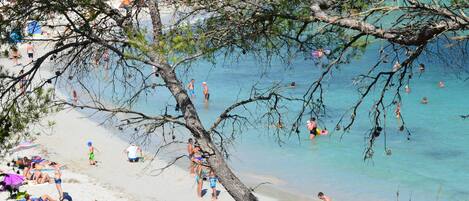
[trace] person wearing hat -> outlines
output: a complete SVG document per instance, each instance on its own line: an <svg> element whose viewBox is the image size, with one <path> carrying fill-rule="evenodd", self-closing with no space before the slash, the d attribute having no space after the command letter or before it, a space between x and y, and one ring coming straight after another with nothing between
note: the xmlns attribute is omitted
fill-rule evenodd
<svg viewBox="0 0 469 201"><path fill-rule="evenodd" d="M89 151L88 157L89 159L89 164L92 165L96 165L97 161L95 160L95 156L94 152L95 148L97 150L93 145L91 141L90 141L87 143Z"/></svg>
<svg viewBox="0 0 469 201"><path fill-rule="evenodd" d="M206 82L202 82L203 91L204 97L204 101L207 102L208 102L210 96L209 91L209 89Z"/></svg>

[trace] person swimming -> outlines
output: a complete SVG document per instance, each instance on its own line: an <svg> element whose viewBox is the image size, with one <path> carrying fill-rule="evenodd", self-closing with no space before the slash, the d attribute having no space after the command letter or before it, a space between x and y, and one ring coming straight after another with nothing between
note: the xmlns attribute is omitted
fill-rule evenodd
<svg viewBox="0 0 469 201"><path fill-rule="evenodd" d="M394 72L398 71L401 66L401 65L397 60L396 62L393 66L392 71Z"/></svg>
<svg viewBox="0 0 469 201"><path fill-rule="evenodd" d="M419 69L420 73L424 73L425 71L425 65L421 63L420 65L419 63Z"/></svg>
<svg viewBox="0 0 469 201"><path fill-rule="evenodd" d="M410 89L409 85L406 85L405 87L405 91L406 93L410 93L411 89Z"/></svg>
<svg viewBox="0 0 469 201"><path fill-rule="evenodd" d="M194 85L195 81L194 79L190 79L192 80L188 83L187 87L189 91L188 91L191 97L194 98L195 98L195 89Z"/></svg>
<svg viewBox="0 0 469 201"><path fill-rule="evenodd" d="M317 128L316 119L313 117L311 117L310 120L307 121L307 128L310 132L310 139L312 139L318 134L317 132Z"/></svg>
<svg viewBox="0 0 469 201"><path fill-rule="evenodd" d="M428 104L428 98L427 97L423 97L421 101L421 104Z"/></svg>
<svg viewBox="0 0 469 201"><path fill-rule="evenodd" d="M332 201L332 199L324 194L323 192L319 192L318 194L318 198L323 201Z"/></svg>
<svg viewBox="0 0 469 201"><path fill-rule="evenodd" d="M441 88L444 88L445 86L445 85L443 81L439 81L438 85L440 89Z"/></svg>
<svg viewBox="0 0 469 201"><path fill-rule="evenodd" d="M401 117L401 110L400 103L397 103L396 110L395 109L396 118L399 120Z"/></svg>
<svg viewBox="0 0 469 201"><path fill-rule="evenodd" d="M289 86L291 88L295 88L296 86L296 82L291 82Z"/></svg>

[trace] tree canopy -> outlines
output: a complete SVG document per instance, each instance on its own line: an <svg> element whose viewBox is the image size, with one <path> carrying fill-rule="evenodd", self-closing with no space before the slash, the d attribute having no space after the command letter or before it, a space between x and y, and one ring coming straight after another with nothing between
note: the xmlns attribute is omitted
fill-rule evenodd
<svg viewBox="0 0 469 201"><path fill-rule="evenodd" d="M269 111L258 116L280 124L282 116L279 111L288 101L300 102L302 106L294 123L277 128L287 133L298 133L303 120L309 116L318 116L325 107L322 99L324 78L333 74L341 65L359 57L374 40L383 41L385 45L381 48L375 65L369 66L357 80L360 97L342 117L336 126L346 132L351 129L361 105L373 89L379 91L379 97L374 101L370 111L372 123L367 134L369 142L365 158L372 157L374 141L383 129L387 108L393 107L401 101L400 90L413 79L413 71L419 64L418 59L424 55L436 55L442 47L459 53L461 62L466 59L469 20L467 16L469 5L467 1L422 1L414 0L392 1L356 0L352 1L336 0L254 0L240 1L236 0L216 1L201 0L167 1L134 1L120 9L112 6L112 2L96 0L18 0L0 5L0 33L3 43L9 42L10 34L16 30L23 30L30 20L36 20L51 32L44 38L24 37L26 41L48 42L54 45L35 61L27 65L25 73L19 76L0 76L3 86L0 91L3 104L0 111L6 111L7 106L13 107L18 92L12 89L26 75L30 81L49 58L55 64L52 70L56 76L43 80L44 84L57 79L69 80L89 94L90 102L76 104L62 99L61 104L92 109L114 115L121 113L131 115L122 125L134 127L143 127L147 134L173 136L173 131L157 132L157 128L180 126L189 131L201 144L202 148L211 155L209 163L221 178L222 183L236 200L256 200L249 189L232 172L224 160L227 155L224 142L226 132L231 132L219 127L225 122L242 122L250 119L233 112L249 104L262 104ZM290 97L281 93L276 86L264 89L253 88L251 96L228 107L209 128L203 126L197 112L177 72L181 69L190 68L192 63L199 60L213 61L220 54L231 57L253 54L267 61L275 57L287 63L298 57L310 55L314 51L327 58L329 62L320 63L322 74L312 81L302 97ZM98 94L94 93L85 79L100 62L100 58L110 54L112 58L109 64L113 66L110 80L113 86L126 89L116 95L111 106ZM159 115L151 115L132 109L135 102L144 97L152 90L162 86L170 91L179 110L177 113L164 112ZM175 18L168 22L164 21L162 12L169 10ZM388 65L388 70L383 70L379 65ZM31 87L38 89L44 85L40 84ZM159 82L153 82L155 76L159 77ZM464 66L455 64L464 72ZM389 103L386 96L394 97ZM406 125L402 118L402 131ZM8 125L2 121L2 127Z"/></svg>

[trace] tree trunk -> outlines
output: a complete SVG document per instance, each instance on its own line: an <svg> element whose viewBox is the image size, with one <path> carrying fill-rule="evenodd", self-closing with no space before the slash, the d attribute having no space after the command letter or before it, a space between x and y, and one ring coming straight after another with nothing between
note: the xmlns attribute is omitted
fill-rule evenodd
<svg viewBox="0 0 469 201"><path fill-rule="evenodd" d="M221 184L222 184L233 198L238 201L257 201L257 198L253 195L251 190L245 185L239 179L231 170L224 159L222 154L213 143L210 135L203 126L199 118L198 114L183 85L178 79L171 66L165 61L164 56L156 52L150 52L151 60L159 65L157 66L157 72L161 77L172 94L180 108L185 120L187 127L195 139L197 139L201 146L202 150L209 152L211 156L208 160L209 165L215 172L220 179ZM162 25L157 0L147 1L150 15L152 20L153 36L154 42L157 44L162 32Z"/></svg>
<svg viewBox="0 0 469 201"><path fill-rule="evenodd" d="M164 64L159 68L158 72L171 92L180 108L184 116L188 128L194 137L200 144L203 151L208 151L211 155L208 161L210 166L215 172L220 179L222 184L233 198L238 201L257 201L257 198L253 195L251 190L244 184L241 181L231 170L224 159L222 154L213 143L210 135L203 126L199 118L196 110L187 93L184 88L184 86L177 78L175 73L168 64Z"/></svg>

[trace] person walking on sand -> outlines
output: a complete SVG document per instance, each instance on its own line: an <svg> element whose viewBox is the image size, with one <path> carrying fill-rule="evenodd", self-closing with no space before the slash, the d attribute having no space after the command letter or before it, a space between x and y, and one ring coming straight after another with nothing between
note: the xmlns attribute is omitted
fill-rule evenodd
<svg viewBox="0 0 469 201"><path fill-rule="evenodd" d="M202 191L204 178L206 178L206 172L204 166L203 167L202 162L201 160L198 164L197 162L196 173L195 180L197 184L197 195L200 199L202 196Z"/></svg>
<svg viewBox="0 0 469 201"><path fill-rule="evenodd" d="M187 87L189 91L189 95L190 94L192 98L195 98L195 90L194 85L195 81L194 79L190 79L192 80L188 83Z"/></svg>
<svg viewBox="0 0 469 201"><path fill-rule="evenodd" d="M218 199L218 195L217 191L216 186L218 179L218 177L216 176L214 171L212 170L211 170L209 175L209 179L210 187L212 190L212 201L214 201Z"/></svg>
<svg viewBox="0 0 469 201"><path fill-rule="evenodd" d="M61 184L62 182L61 178L61 174L60 165L54 162L53 161L50 165L54 167L54 182L59 195L59 200L62 200L63 198L63 192Z"/></svg>
<svg viewBox="0 0 469 201"><path fill-rule="evenodd" d="M138 157L138 153L140 153L140 156L143 156L142 151L140 147L134 144L132 144L124 151L127 153L128 159L130 163L138 162L140 157Z"/></svg>
<svg viewBox="0 0 469 201"><path fill-rule="evenodd" d="M95 159L95 155L94 153L95 149L97 150L93 145L91 141L90 141L87 143L89 152L88 153L89 164L92 165L96 165L97 163L97 161Z"/></svg>
<svg viewBox="0 0 469 201"><path fill-rule="evenodd" d="M194 146L193 139L191 138L188 139L187 147L188 155L190 160L192 160L192 159L194 152ZM190 165L189 170L191 175L193 175L195 171L194 172L195 165L194 167L194 163L191 162Z"/></svg>
<svg viewBox="0 0 469 201"><path fill-rule="evenodd" d="M30 62L33 62L34 60L34 45L33 47L32 42L28 42L26 49L27 54L29 59L30 59Z"/></svg>
<svg viewBox="0 0 469 201"><path fill-rule="evenodd" d="M319 192L318 194L318 198L323 201L332 201L332 199L324 194L323 192Z"/></svg>
<svg viewBox="0 0 469 201"><path fill-rule="evenodd" d="M307 121L307 129L309 130L310 134L310 139L314 139L314 138L317 134L317 126L316 119L313 117L311 117L310 120Z"/></svg>
<svg viewBox="0 0 469 201"><path fill-rule="evenodd" d="M206 82L202 82L203 91L204 97L204 101L207 102L209 101L210 94L209 93L209 89Z"/></svg>

